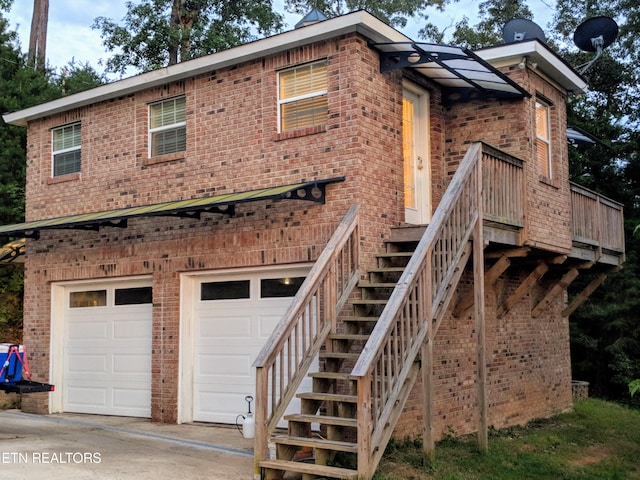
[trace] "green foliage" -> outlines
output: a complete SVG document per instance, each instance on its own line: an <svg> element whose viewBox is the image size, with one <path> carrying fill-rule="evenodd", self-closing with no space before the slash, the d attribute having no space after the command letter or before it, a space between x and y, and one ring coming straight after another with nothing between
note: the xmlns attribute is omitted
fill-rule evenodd
<svg viewBox="0 0 640 480"><path fill-rule="evenodd" d="M503 43L502 32L504 25L510 20L516 18L532 18L533 14L524 1L518 0L485 0L479 4L479 10L477 18L481 20L475 25L470 25L469 17L465 17L455 25L455 30L449 43L460 46L464 46L473 50ZM443 43L446 29L441 29L430 23L420 30L420 36L435 43Z"/></svg>
<svg viewBox="0 0 640 480"><path fill-rule="evenodd" d="M109 18L101 17L95 18L93 27L100 30L104 45L109 52L118 52L106 61L106 71L122 73L130 66L143 71L149 71L229 48L265 35L282 30L282 16L272 11L272 1L256 0L226 0L222 1L200 0L143 0L137 3L127 2L127 12L121 25Z"/></svg>
<svg viewBox="0 0 640 480"><path fill-rule="evenodd" d="M22 339L23 300L23 268L21 264L6 264L0 266L0 342L20 343Z"/></svg>
<svg viewBox="0 0 640 480"><path fill-rule="evenodd" d="M301 15L305 14L314 8L319 10L330 18L345 14L356 10L365 9L386 23L398 28L405 27L409 19L415 19L421 16L426 16L425 10L429 7L435 7L442 11L452 0L286 0L285 4L287 11Z"/></svg>
<svg viewBox="0 0 640 480"><path fill-rule="evenodd" d="M629 383L629 392L632 397L637 393L640 391L640 379L636 379Z"/></svg>

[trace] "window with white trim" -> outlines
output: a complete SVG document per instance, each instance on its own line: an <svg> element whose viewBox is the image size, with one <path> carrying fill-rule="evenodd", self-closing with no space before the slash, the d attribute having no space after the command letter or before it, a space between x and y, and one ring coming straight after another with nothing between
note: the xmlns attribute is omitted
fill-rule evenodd
<svg viewBox="0 0 640 480"><path fill-rule="evenodd" d="M56 128L52 130L52 176L55 177L80 172L81 166L81 127L80 122L62 127Z"/></svg>
<svg viewBox="0 0 640 480"><path fill-rule="evenodd" d="M150 157L154 157L184 151L186 150L186 104L185 97L178 97L158 102L149 105L149 153Z"/></svg>
<svg viewBox="0 0 640 480"><path fill-rule="evenodd" d="M324 125L328 118L327 83L327 61L323 61L300 66L283 71L279 73L278 105L279 113L279 131L283 132L303 128Z"/></svg>
<svg viewBox="0 0 640 480"><path fill-rule="evenodd" d="M536 114L536 158L542 175L549 179L553 178L553 174L551 148L550 110L550 106L537 99L535 104Z"/></svg>

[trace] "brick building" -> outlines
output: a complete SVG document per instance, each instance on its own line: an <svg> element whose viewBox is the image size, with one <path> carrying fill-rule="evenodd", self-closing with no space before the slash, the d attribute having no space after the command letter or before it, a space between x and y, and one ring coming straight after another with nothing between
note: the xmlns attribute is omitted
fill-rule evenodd
<svg viewBox="0 0 640 480"><path fill-rule="evenodd" d="M218 53L126 79L5 116L6 122L28 127L26 223L0 227L3 237L26 236L24 336L36 378L56 384L56 392L25 397L22 408L41 413L72 412L138 416L169 423L198 421L234 423L248 394L257 398L256 460L269 479L297 466L287 462L306 440L307 425L319 423L327 442L316 441L316 475L369 478L390 435L424 435L427 447L447 429L465 433L518 424L572 407L568 315L588 292L569 305L565 287L579 274L594 275L593 287L624 260L621 206L569 183L565 100L586 90L585 81L541 41L533 39L475 52L449 46L417 44L365 12L355 12ZM357 453L358 471L322 470L336 450ZM289 422L289 434L277 437L278 459L266 460L266 440Z"/></svg>

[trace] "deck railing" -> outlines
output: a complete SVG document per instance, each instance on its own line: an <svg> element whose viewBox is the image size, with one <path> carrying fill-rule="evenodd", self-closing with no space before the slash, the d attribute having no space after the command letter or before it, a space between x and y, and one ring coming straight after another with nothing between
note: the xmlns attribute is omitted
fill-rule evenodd
<svg viewBox="0 0 640 480"><path fill-rule="evenodd" d="M622 204L609 199L575 183L571 183L573 241L582 244L589 246L600 252L604 249L617 254L623 255L625 249L623 208Z"/></svg>
<svg viewBox="0 0 640 480"><path fill-rule="evenodd" d="M483 197L483 220L512 227L520 228L524 227L524 185L523 162L519 159L486 144L482 144L483 165L482 169Z"/></svg>
<svg viewBox="0 0 640 480"><path fill-rule="evenodd" d="M482 144L476 142L469 149L445 193L433 217L379 319L352 372L357 379L358 405L358 466L359 478L371 478L393 428L393 418L401 407L399 403L414 366L414 362L437 315L437 311L452 285L452 278L456 275L473 230L480 218L481 201Z"/></svg>
<svg viewBox="0 0 640 480"><path fill-rule="evenodd" d="M267 457L268 435L273 432L316 356L331 331L335 331L337 313L341 310L358 279L359 240L358 235L358 206L352 206L348 211L304 281L285 314L254 363L256 370L256 392L257 398L255 415L256 433L254 449L254 457L256 464Z"/></svg>

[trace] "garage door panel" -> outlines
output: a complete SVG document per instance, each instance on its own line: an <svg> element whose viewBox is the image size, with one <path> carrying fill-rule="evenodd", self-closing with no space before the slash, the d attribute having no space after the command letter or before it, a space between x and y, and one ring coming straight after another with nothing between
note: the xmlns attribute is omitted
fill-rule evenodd
<svg viewBox="0 0 640 480"><path fill-rule="evenodd" d="M232 377L236 378L240 376L247 378L250 376L246 373L251 371L252 359L250 355L239 353L234 354L216 355L199 355L196 362L196 377L209 377L213 376Z"/></svg>
<svg viewBox="0 0 640 480"><path fill-rule="evenodd" d="M151 362L147 353L141 353L137 355L132 354L122 355L117 355L113 357L113 367L112 372L117 375L132 375L137 374L142 375L146 378L151 368Z"/></svg>
<svg viewBox="0 0 640 480"><path fill-rule="evenodd" d="M212 315L202 315L198 332L201 340L216 338L243 338L251 335L251 329L252 317L245 315L229 315L217 317Z"/></svg>
<svg viewBox="0 0 640 480"><path fill-rule="evenodd" d="M139 406L150 404L150 393L148 389L144 388L137 388L132 386L128 388L112 388L113 407L118 408L128 408L137 409L143 411L147 411Z"/></svg>
<svg viewBox="0 0 640 480"><path fill-rule="evenodd" d="M100 342L106 340L108 337L108 330L106 321L88 321L79 319L77 320L68 321L68 330L67 339L71 340L86 341L95 341Z"/></svg>
<svg viewBox="0 0 640 480"><path fill-rule="evenodd" d="M137 321L127 320L113 321L113 339L120 342L135 343L133 344L142 342L144 344L148 343L151 333L151 327L150 322L138 320ZM150 314L146 316L150 318Z"/></svg>
<svg viewBox="0 0 640 480"><path fill-rule="evenodd" d="M69 385L66 390L66 394L72 398L69 404L71 406L90 406L95 408L107 406L107 389L103 387L91 387L87 385L81 384L79 385Z"/></svg>
<svg viewBox="0 0 640 480"><path fill-rule="evenodd" d="M91 355L75 354L69 353L67 357L69 362L67 372L72 375L75 374L100 375L105 375L107 372L107 367L109 364L109 358L105 355Z"/></svg>

